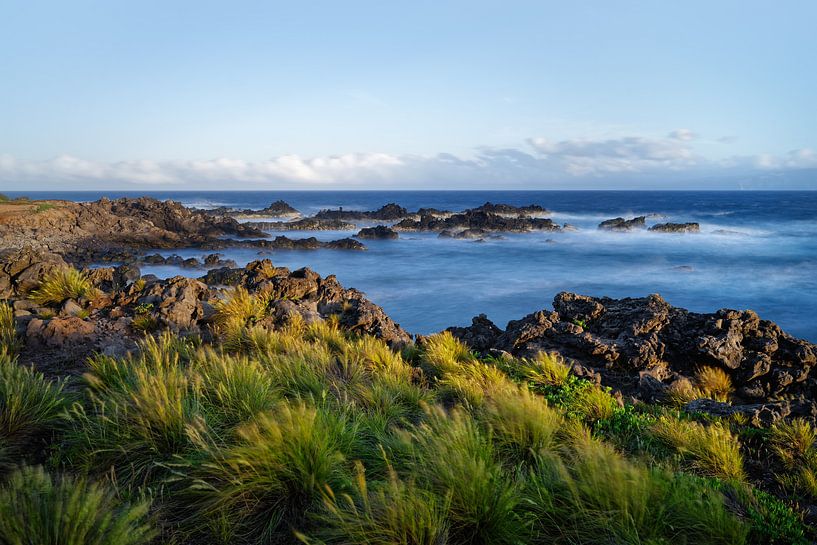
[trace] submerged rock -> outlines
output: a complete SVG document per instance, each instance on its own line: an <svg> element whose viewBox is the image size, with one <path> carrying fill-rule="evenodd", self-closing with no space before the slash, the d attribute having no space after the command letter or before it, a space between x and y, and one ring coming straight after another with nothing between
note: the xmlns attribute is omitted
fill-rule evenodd
<svg viewBox="0 0 817 545"><path fill-rule="evenodd" d="M355 237L365 239L395 239L399 238L399 234L391 228L381 225L374 227L362 228Z"/></svg>
<svg viewBox="0 0 817 545"><path fill-rule="evenodd" d="M653 232L676 233L696 233L700 232L700 224L693 222L688 223L662 223L651 226L648 230Z"/></svg>

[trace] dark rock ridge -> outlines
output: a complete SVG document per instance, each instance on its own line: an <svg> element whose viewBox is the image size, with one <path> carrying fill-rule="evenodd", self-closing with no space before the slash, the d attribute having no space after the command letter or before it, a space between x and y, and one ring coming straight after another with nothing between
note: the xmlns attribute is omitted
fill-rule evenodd
<svg viewBox="0 0 817 545"><path fill-rule="evenodd" d="M278 250L305 250L328 249L359 250L366 250L365 244L351 238L347 238L331 241L320 241L315 236L302 239L292 239L285 236L278 236L273 239L233 240L217 239L198 244L197 248L209 250L217 250L227 248L235 248L239 247Z"/></svg>
<svg viewBox="0 0 817 545"><path fill-rule="evenodd" d="M626 231L645 228L646 224L646 216L639 216L628 220L624 218L620 217L603 221L599 224L598 228L602 230L621 231Z"/></svg>
<svg viewBox="0 0 817 545"><path fill-rule="evenodd" d="M353 221L358 220L376 220L393 221L408 217L412 214L403 207L395 203L389 203L377 210L373 211L362 211L335 209L327 209L319 211L314 217L318 219L349 220Z"/></svg>
<svg viewBox="0 0 817 545"><path fill-rule="evenodd" d="M218 254L210 254L203 257L200 261L197 257L183 258L175 254L168 256L163 256L157 253L143 257L138 262L142 264L155 265L164 265L195 269L196 268L237 267L234 260L229 259L225 260Z"/></svg>
<svg viewBox="0 0 817 545"><path fill-rule="evenodd" d="M294 217L302 215L299 211L283 200L279 200L274 202L267 207L262 209L246 209L240 210L229 207L220 207L204 210L205 213L214 216L228 216L245 218L246 217Z"/></svg>
<svg viewBox="0 0 817 545"><path fill-rule="evenodd" d="M395 230L410 231L435 231L477 229L489 232L518 232L541 231L558 231L562 229L550 219L526 217L510 217L489 212L471 210L445 217L440 217L429 215L423 215L418 220L404 219L393 226Z"/></svg>
<svg viewBox="0 0 817 545"><path fill-rule="evenodd" d="M355 237L365 239L395 239L399 238L399 234L394 230L389 227L380 225L374 227L362 228Z"/></svg>
<svg viewBox="0 0 817 545"><path fill-rule="evenodd" d="M277 231L316 230L352 230L356 229L356 224L335 219L303 218L298 220L290 221L266 222L246 222L244 225L264 231L268 231L273 230Z"/></svg>
<svg viewBox="0 0 817 545"><path fill-rule="evenodd" d="M530 205L518 207L512 205L502 204L495 204L487 201L485 204L469 210L476 212L485 212L502 215L510 215L523 216L535 214L545 214L550 213L546 209L539 205Z"/></svg>
<svg viewBox="0 0 817 545"><path fill-rule="evenodd" d="M662 223L651 226L648 230L654 232L677 233L696 233L700 232L700 223L690 222L688 223Z"/></svg>
<svg viewBox="0 0 817 545"><path fill-rule="evenodd" d="M659 296L619 299L589 297L563 292L554 297L553 311L543 310L510 322L503 332L483 316L476 317L470 327L451 328L452 333L480 352L499 350L519 356L530 356L540 351L555 352L575 363L585 376L597 376L602 382L641 399L660 398L673 382L694 376L700 366L714 366L727 372L735 389L735 403L758 403L762 401L781 400L798 407L798 411L812 417L817 416L817 406L813 401L817 393L817 375L810 374L817 361L817 345L788 335L772 322L760 319L755 312L723 309L713 313L696 313L671 306Z"/></svg>

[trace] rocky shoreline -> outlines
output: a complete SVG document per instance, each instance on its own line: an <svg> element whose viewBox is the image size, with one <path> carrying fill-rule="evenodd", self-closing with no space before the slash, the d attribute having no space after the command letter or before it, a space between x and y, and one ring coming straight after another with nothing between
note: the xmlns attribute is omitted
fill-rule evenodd
<svg viewBox="0 0 817 545"><path fill-rule="evenodd" d="M729 402L691 406L710 413L741 412L762 424L793 416L817 419L817 376L810 372L817 363L817 345L793 337L751 311L721 310L703 315L671 306L658 295L629 299L596 298L562 292L555 297L552 310L544 309L499 327L482 315L474 318L471 327L452 327L447 330L476 352L488 356L531 357L539 352L556 353L572 364L575 374L612 388L620 395L637 402L659 402L694 383L696 373L703 367L715 367L727 375L734 389ZM324 278L307 268L291 271L264 259L240 268L213 253L202 260L172 256L151 255L144 258L146 264L158 263L210 269L197 279L180 276L162 280L152 275L142 276L136 265L84 269L83 273L97 291L97 297L62 301L57 307L32 304L30 295L50 272L69 267L61 255L25 249L6 255L0 263L0 298L10 301L25 344L24 360L62 369L66 359L75 363L95 352L120 354L135 347L148 322L151 331L163 329L204 336L211 334L213 309L236 286L269 297L269 316L257 325L276 329L297 315L308 323L336 316L347 329L377 336L396 348L424 338L411 335L359 291L342 287L333 275Z"/></svg>
<svg viewBox="0 0 817 545"><path fill-rule="evenodd" d="M666 416L653 418L650 413L671 415L680 422L711 422L739 430L744 446L782 426L815 425L817 415L817 345L794 337L751 311L723 309L703 314L672 306L660 296L615 299L564 292L557 294L549 307L499 326L481 314L468 327L449 327L442 335L415 335L405 329L362 292L342 286L334 275L322 276L308 268L292 270L261 258L241 268L217 253L189 257L144 252L150 248L215 250L226 247L312 249L364 249L360 239L395 239L401 230L383 225L362 228L354 237L324 243L316 239L258 238L257 228L226 216L210 224L210 216L169 203L138 199L75 205L65 203L48 211L4 222L0 268L0 301L13 332L5 342L14 349L15 365L31 366L49 380L79 385L93 362L106 358L125 360L159 337L208 350L238 350L257 339L278 343L276 335L313 324L333 342L332 327L362 347L373 338L383 341L383 363L393 356L412 363L402 381L439 389L441 407L458 386L435 375L422 358L449 340L456 343L451 359L462 358L485 374L485 392L490 392L492 372L515 378L559 408L559 395L598 395L609 411L603 419L587 416L595 434L605 434L608 426L651 426L647 428L614 428L619 437L648 437ZM484 210L408 219L397 222L423 222L441 236L482 238L500 235L491 228L527 225L534 220L547 231L561 228L544 218L501 216ZM792 497L775 476L780 464L762 447L744 453L747 474L753 485L780 498ZM199 271L196 278L181 276L162 279L139 270L140 265L169 265ZM807 527L817 522L817 504L801 495L795 511ZM224 308L240 304L241 327L226 329ZM555 372L564 367L561 387L547 386L536 373ZM92 255L125 261L125 265L86 267ZM326 372L352 382L357 376L340 367ZM666 224L657 230L690 232L684 224ZM143 231L115 232L106 244L102 230L129 228ZM74 222L61 232L55 225L68 217ZM554 368L534 366L544 355Z"/></svg>
<svg viewBox="0 0 817 545"><path fill-rule="evenodd" d="M349 220L392 220L392 226L379 225L361 229L354 237L326 242L313 238L270 237L260 229L269 223L240 223L224 211L195 211L175 202L141 198L96 201L92 203L56 202L45 212L6 217L0 223L0 298L13 301L17 319L33 345L65 351L114 350L108 342L113 333L124 350L144 332L130 327L135 317L175 331L207 332L212 307L229 287L241 286L251 292L268 291L273 295L271 328L298 314L308 321L324 319L344 308L341 320L351 328L379 336L392 345L408 344L413 337L359 292L341 287L333 276L322 278L309 269L290 271L264 259L240 268L216 253L194 257L144 253L149 249L195 248L210 252L227 248L307 250L324 249L365 250L359 239L397 239L402 231L431 231L442 237L482 239L504 232L558 231L564 228L541 216L548 212L539 206L517 207L491 203L459 213L422 209L415 214L393 203L371 212L324 210L314 217L295 220L293 225L353 227ZM734 383L733 405L771 411L773 419L793 415L817 418L817 377L810 373L817 360L816 345L792 337L750 311L721 310L703 315L673 307L657 295L639 299L614 300L563 293L556 296L552 310L544 309L500 328L483 316L474 318L472 326L450 328L451 332L478 353L526 357L540 351L555 352L573 362L576 372L640 401L656 401L691 381L701 365L721 368ZM68 308L35 308L25 299L49 271L72 265L82 267L97 261L121 262L125 265L84 270L87 277L106 295L93 301L76 301ZM197 280L178 276L167 280L140 275L140 265L166 265L207 272ZM601 223L599 229L622 230L646 228L644 215L628 220L621 217ZM649 229L660 232L696 232L697 224L658 223ZM260 212L290 215L294 209L281 200ZM75 304L89 314L84 318L76 317ZM150 312L136 313L151 304Z"/></svg>

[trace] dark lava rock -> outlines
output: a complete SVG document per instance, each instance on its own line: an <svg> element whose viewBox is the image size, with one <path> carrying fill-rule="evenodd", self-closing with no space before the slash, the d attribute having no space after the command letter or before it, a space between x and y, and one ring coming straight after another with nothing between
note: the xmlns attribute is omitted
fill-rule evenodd
<svg viewBox="0 0 817 545"><path fill-rule="evenodd" d="M546 209L539 205L531 205L518 207L506 204L494 204L490 202L486 202L486 203L476 208L471 209L468 211L479 212L485 212L503 215L514 215L518 216L536 214L544 214L549 212Z"/></svg>
<svg viewBox="0 0 817 545"><path fill-rule="evenodd" d="M659 296L619 299L587 297L571 293L560 293L554 298L553 311L542 310L510 322L490 347L520 356L530 356L540 351L556 352L572 361L579 362L599 373L605 383L638 397L652 392L639 392L639 373L648 372L657 380L668 384L680 377L693 377L700 366L720 367L729 375L735 388L735 399L753 403L794 395L814 399L817 394L817 377L809 375L817 361L817 345L787 335L776 324L759 318L755 312L723 309L713 313L696 313L671 306ZM481 321L478 327L456 329L454 334L466 341L475 336L484 338L485 324ZM486 343L481 342L479 349L484 350Z"/></svg>
<svg viewBox="0 0 817 545"><path fill-rule="evenodd" d="M274 202L267 207L262 209L246 209L240 210L228 207L219 207L205 210L203 212L213 216L255 217L253 216L264 217L284 217L299 216L300 212L283 200L279 200Z"/></svg>
<svg viewBox="0 0 817 545"><path fill-rule="evenodd" d="M365 250L365 245L358 241L351 238L347 238L326 242L320 241L315 237L310 237L302 239L292 239L285 236L279 236L271 240L266 239L256 240L227 240L221 239L208 241L197 246L200 248L212 250L237 247L268 249L303 250L326 249Z"/></svg>
<svg viewBox="0 0 817 545"><path fill-rule="evenodd" d="M375 211L360 211L336 209L327 209L319 211L314 217L318 219L351 220L378 220L395 221L407 217L411 215L407 209L395 203L389 203Z"/></svg>
<svg viewBox="0 0 817 545"><path fill-rule="evenodd" d="M621 217L616 218L603 221L599 224L598 228L603 230L620 231L626 231L645 228L646 224L646 216L640 216L627 220Z"/></svg>
<svg viewBox="0 0 817 545"><path fill-rule="evenodd" d="M434 231L480 229L486 232L517 232L542 231L559 231L560 227L551 220L543 218L515 217L509 217L493 213L480 211L467 211L445 217L439 217L428 215L422 215L418 220L404 219L393 226L395 230L412 231Z"/></svg>
<svg viewBox="0 0 817 545"><path fill-rule="evenodd" d="M368 239L397 239L400 235L395 231L387 226L379 225L378 226L365 228L361 229L356 236L357 238Z"/></svg>
<svg viewBox="0 0 817 545"><path fill-rule="evenodd" d="M692 222L688 223L662 223L651 226L648 230L653 232L676 233L696 233L700 232L700 227L699 223Z"/></svg>
<svg viewBox="0 0 817 545"><path fill-rule="evenodd" d="M302 230L353 230L357 227L352 223L334 219L306 218L293 221L269 222L248 222L244 224L261 230L291 231Z"/></svg>

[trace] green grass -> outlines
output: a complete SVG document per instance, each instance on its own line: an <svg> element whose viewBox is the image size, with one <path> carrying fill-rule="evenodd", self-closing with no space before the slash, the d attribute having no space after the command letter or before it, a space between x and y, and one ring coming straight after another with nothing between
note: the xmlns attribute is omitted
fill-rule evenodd
<svg viewBox="0 0 817 545"><path fill-rule="evenodd" d="M0 543L7 545L51 544L68 545L136 545L149 543L156 534L147 519L149 502L126 504L117 499L113 489L70 477L53 478L40 467L25 467L14 472L0 487Z"/></svg>
<svg viewBox="0 0 817 545"><path fill-rule="evenodd" d="M0 455L15 460L31 429L50 466L66 477L52 478L53 488L69 482L86 495L101 495L99 512L121 516L135 508L134 525L144 525L142 498L151 498L150 521L161 534L158 542L176 545L289 543L520 544L696 544L795 543L808 533L792 506L759 491L743 467L743 452L760 443L782 467L806 466L813 448L813 430L799 422L780 426L747 443L729 427L747 425L711 419L700 423L674 408L646 405L620 405L608 390L575 376L560 358L542 354L528 360L479 358L449 334L434 335L398 353L380 340L345 332L335 320L308 325L296 318L275 331L264 327L265 303L237 290L219 309L221 326L235 321L235 337L215 335L210 341L164 333L146 336L132 355L120 358L97 355L87 361L84 378L71 386L77 397L68 410L63 382L52 382L7 356L0 368L0 400L12 409L0 412L9 422L0 434ZM32 501L51 502L51 489L31 487Z"/></svg>
<svg viewBox="0 0 817 545"><path fill-rule="evenodd" d="M15 358L6 353L0 353L0 444L0 468L21 461L30 456L38 457L42 454L44 435L56 427L69 401L64 391L65 381L51 381L28 366L18 364Z"/></svg>
<svg viewBox="0 0 817 545"><path fill-rule="evenodd" d="M40 305L60 304L69 299L79 299L85 297L91 297L95 295L95 288L83 273L71 267L57 268L46 274L38 288L29 294L30 299Z"/></svg>
<svg viewBox="0 0 817 545"><path fill-rule="evenodd" d="M16 354L21 344L21 340L17 334L13 308L8 303L0 302L0 354L5 353L9 355Z"/></svg>
<svg viewBox="0 0 817 545"><path fill-rule="evenodd" d="M47 211L55 208L57 206L51 203L39 203L36 209L35 208L35 213L39 213Z"/></svg>
<svg viewBox="0 0 817 545"><path fill-rule="evenodd" d="M691 468L702 474L726 479L743 480L745 476L739 440L727 427L720 423L705 425L697 422L676 420L668 417L662 417L653 425L652 430L656 438L675 449L689 464Z"/></svg>

